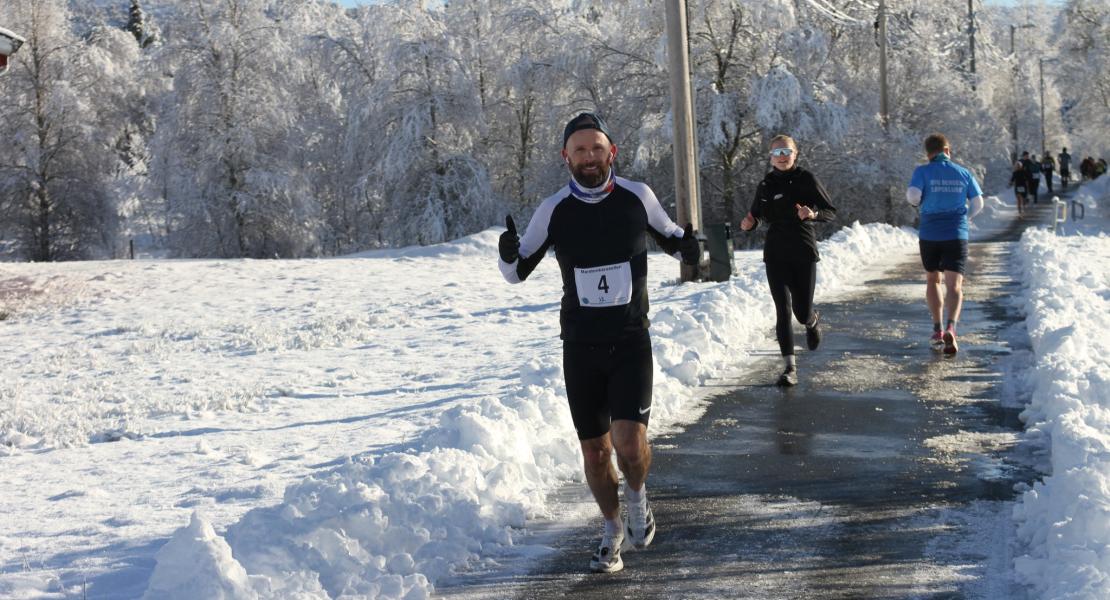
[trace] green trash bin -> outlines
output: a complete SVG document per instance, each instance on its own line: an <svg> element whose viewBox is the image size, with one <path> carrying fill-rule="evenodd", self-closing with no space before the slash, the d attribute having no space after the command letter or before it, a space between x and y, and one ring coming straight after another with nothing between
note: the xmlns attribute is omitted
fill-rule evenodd
<svg viewBox="0 0 1110 600"><path fill-rule="evenodd" d="M706 244L710 257L708 279L715 282L727 281L735 271L734 256L734 246L731 234L731 229L728 223L708 224L705 229Z"/></svg>

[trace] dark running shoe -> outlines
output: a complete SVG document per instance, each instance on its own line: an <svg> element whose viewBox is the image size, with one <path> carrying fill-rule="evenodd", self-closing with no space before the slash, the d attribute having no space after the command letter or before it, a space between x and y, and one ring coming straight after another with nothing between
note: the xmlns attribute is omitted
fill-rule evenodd
<svg viewBox="0 0 1110 600"><path fill-rule="evenodd" d="M797 375L797 370L795 366L788 366L780 376L776 384L777 386L784 387L791 387L797 384L798 380Z"/></svg>
<svg viewBox="0 0 1110 600"><path fill-rule="evenodd" d="M958 352L958 347L956 339L956 333L954 328L949 326L943 335L944 348L943 349L944 354L953 355Z"/></svg>
<svg viewBox="0 0 1110 600"><path fill-rule="evenodd" d="M808 349L812 351L817 349L819 347L822 337L819 324L820 316L820 312L814 312L814 323L812 327L806 326L806 339Z"/></svg>

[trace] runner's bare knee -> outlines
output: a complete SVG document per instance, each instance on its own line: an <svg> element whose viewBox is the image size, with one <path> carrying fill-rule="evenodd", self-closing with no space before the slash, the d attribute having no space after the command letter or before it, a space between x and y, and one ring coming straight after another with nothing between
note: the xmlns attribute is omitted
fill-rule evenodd
<svg viewBox="0 0 1110 600"><path fill-rule="evenodd" d="M633 421L618 420L614 421L612 429L613 438L612 442L618 455L621 459L633 464L637 463L641 460L646 442L646 428L640 423Z"/></svg>

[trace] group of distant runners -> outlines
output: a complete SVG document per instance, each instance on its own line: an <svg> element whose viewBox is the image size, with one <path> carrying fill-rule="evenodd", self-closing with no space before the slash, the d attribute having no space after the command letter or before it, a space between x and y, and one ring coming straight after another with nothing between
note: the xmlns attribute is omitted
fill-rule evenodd
<svg viewBox="0 0 1110 600"><path fill-rule="evenodd" d="M1014 189L1019 218L1022 217L1031 199L1033 204L1038 204L1040 183L1043 176L1048 194L1054 193L1053 173L1059 166L1059 175L1063 190L1067 189L1070 181L1072 158L1065 146L1054 160L1050 153L1044 152L1039 159L1028 151L1023 152L1020 158L1014 162L1010 184ZM1088 156L1080 162L1079 168L1081 180L1094 180L1107 171L1107 162L1103 159L1098 159Z"/></svg>
<svg viewBox="0 0 1110 600"><path fill-rule="evenodd" d="M1107 161L1104 158L1096 159L1088 155L1080 164L1080 171L1081 175L1084 180L1091 180L1096 179L1106 173L1108 169Z"/></svg>
<svg viewBox="0 0 1110 600"><path fill-rule="evenodd" d="M1031 155L1028 151L1023 152L1020 158L1014 162L1010 183L1014 189L1019 218L1023 216L1031 198L1033 204L1038 204L1040 184L1043 175L1046 188L1049 194L1054 193L1054 185L1053 174L1056 170L1058 161L1062 189L1067 190L1071 173L1071 157L1065 146L1055 160L1050 153L1046 152L1038 159L1035 154Z"/></svg>
<svg viewBox="0 0 1110 600"><path fill-rule="evenodd" d="M594 572L614 572L623 568L622 549L647 547L655 538L656 524L645 488L652 456L646 433L652 406L652 350L648 332L647 235L666 253L694 266L702 259L702 248L690 223L683 228L671 221L648 185L616 176L613 166L618 150L602 117L586 111L569 120L564 129L561 156L570 174L568 184L541 202L521 237L510 215L499 241L499 268L508 283L523 282L552 248L562 275L563 294L560 315L564 378L572 420L580 442L587 482L604 518L604 532L588 566ZM798 383L792 326L793 318L805 326L807 348L815 351L821 342L820 315L812 306L818 256L814 223L832 221L837 213L824 187L813 174L798 165L799 149L794 139L780 134L769 141L770 170L758 186L749 210L739 227L746 232L764 224L768 225L763 254L769 288L776 308L776 335L784 365L776 384L789 387ZM956 330L962 303L962 284L968 253L968 222L982 207L982 192L972 173L951 160L951 148L945 136L934 133L923 143L929 162L914 169L905 198L920 211L920 255L926 274L926 301L934 323L931 343L949 355L957 352ZM622 520L618 473L611 463L614 450L624 481L625 513Z"/></svg>

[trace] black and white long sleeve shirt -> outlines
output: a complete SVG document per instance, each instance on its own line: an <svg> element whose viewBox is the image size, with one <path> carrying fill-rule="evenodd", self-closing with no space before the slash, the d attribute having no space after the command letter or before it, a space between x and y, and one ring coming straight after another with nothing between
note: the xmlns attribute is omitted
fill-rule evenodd
<svg viewBox="0 0 1110 600"><path fill-rule="evenodd" d="M640 334L648 328L649 303L646 288L647 264L646 234L650 234L666 253L677 256L683 230L670 219L652 191L646 184L614 176L613 189L601 199L584 199L574 194L569 184L542 202L534 214L520 242L520 259L510 264L498 259L500 269L507 282L518 283L527 278L550 248L554 248L562 276L563 288L560 316L561 338L569 342L617 342Z"/></svg>

